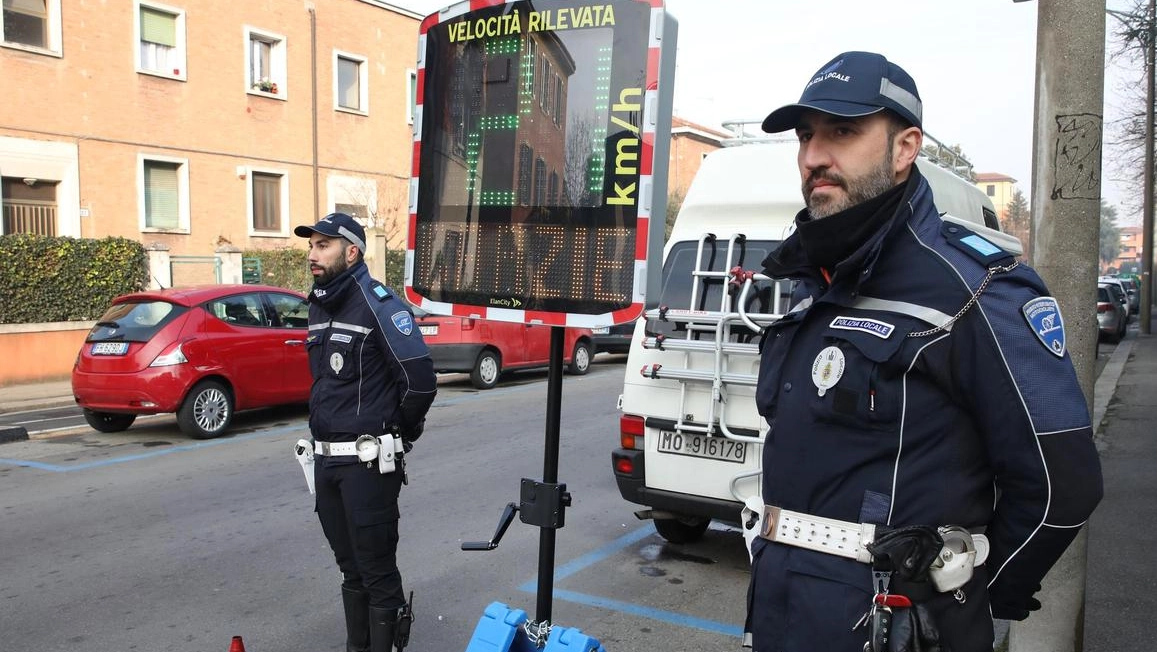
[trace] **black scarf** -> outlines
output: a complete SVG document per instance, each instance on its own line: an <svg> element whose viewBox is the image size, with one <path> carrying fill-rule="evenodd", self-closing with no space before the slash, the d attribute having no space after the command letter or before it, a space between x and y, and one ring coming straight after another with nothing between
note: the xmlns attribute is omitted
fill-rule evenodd
<svg viewBox="0 0 1157 652"><path fill-rule="evenodd" d="M873 198L827 217L815 219L803 211L797 218L797 230L800 242L809 263L831 271L840 263L849 258L875 234L885 227L895 214L908 183L901 183Z"/></svg>
<svg viewBox="0 0 1157 652"><path fill-rule="evenodd" d="M333 312L333 307L339 302L353 283L353 277L355 273L365 266L365 262L358 262L341 273L325 285L320 285L315 282L310 293L310 301L318 303L329 311Z"/></svg>

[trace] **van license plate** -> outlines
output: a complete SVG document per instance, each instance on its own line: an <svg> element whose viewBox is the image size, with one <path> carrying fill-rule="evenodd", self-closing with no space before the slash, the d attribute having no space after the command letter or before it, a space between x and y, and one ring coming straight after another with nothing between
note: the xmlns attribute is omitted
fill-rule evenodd
<svg viewBox="0 0 1157 652"><path fill-rule="evenodd" d="M123 355L128 352L129 342L100 342L93 344L90 351L92 355Z"/></svg>
<svg viewBox="0 0 1157 652"><path fill-rule="evenodd" d="M438 333L438 325L422 325L419 327L421 335L428 336L436 336Z"/></svg>
<svg viewBox="0 0 1157 652"><path fill-rule="evenodd" d="M709 437L701 435L668 431L660 431L658 446L659 452L706 458L738 463L744 463L748 447L746 443L732 440L721 437Z"/></svg>

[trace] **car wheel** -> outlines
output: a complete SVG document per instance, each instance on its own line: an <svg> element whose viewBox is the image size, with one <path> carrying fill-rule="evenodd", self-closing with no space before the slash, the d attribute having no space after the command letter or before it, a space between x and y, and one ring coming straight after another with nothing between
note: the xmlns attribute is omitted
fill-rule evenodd
<svg viewBox="0 0 1157 652"><path fill-rule="evenodd" d="M700 539L707 529L710 523L710 518L684 516L675 518L654 519L654 525L658 533L666 540L672 543L690 543Z"/></svg>
<svg viewBox="0 0 1157 652"><path fill-rule="evenodd" d="M94 429L100 432L109 433L120 432L126 430L135 422L136 414L111 413L94 411L87 408L83 410L85 421Z"/></svg>
<svg viewBox="0 0 1157 652"><path fill-rule="evenodd" d="M575 344L571 362L567 370L572 374L577 375L583 375L589 372L592 357L590 345L584 341L580 341Z"/></svg>
<svg viewBox="0 0 1157 652"><path fill-rule="evenodd" d="M478 389L489 389L495 387L501 372L501 364L497 353L488 349L481 352L476 361L470 377L472 385Z"/></svg>
<svg viewBox="0 0 1157 652"><path fill-rule="evenodd" d="M195 439L209 439L221 435L230 424L233 413L233 397L224 384L213 380L206 380L197 384L185 399L177 414L178 425L183 432Z"/></svg>

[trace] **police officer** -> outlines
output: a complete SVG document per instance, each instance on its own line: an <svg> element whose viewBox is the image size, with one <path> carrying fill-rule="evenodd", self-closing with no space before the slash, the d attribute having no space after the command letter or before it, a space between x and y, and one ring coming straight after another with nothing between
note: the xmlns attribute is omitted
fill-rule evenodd
<svg viewBox="0 0 1157 652"><path fill-rule="evenodd" d="M310 402L310 429L314 439L316 511L343 576L342 592L347 628L347 651L388 652L406 645L408 608L396 559L399 511L398 496L406 474L393 436L396 432L405 451L422 434L425 416L436 394L436 380L428 350L408 308L386 286L371 278L364 260L365 230L349 214L332 213L311 226L298 226L293 233L309 240L309 266L315 280L309 299L309 334L306 342L313 380Z"/></svg>
<svg viewBox="0 0 1157 652"><path fill-rule="evenodd" d="M768 277L796 279L788 313L764 333L756 405L770 426L763 451L762 514L753 540L748 626L756 652L889 650L884 611L912 640L892 641L893 649L992 651L994 618L1023 619L1040 606L1033 596L1045 574L1068 546L1101 497L1101 476L1085 401L1066 350L1060 308L1035 272L979 233L940 219L929 185L914 164L922 145L921 100L912 77L879 54L847 51L823 65L808 82L799 101L772 112L762 124L767 133L794 130L799 140L798 162L806 208L796 216L796 231L763 262Z"/></svg>

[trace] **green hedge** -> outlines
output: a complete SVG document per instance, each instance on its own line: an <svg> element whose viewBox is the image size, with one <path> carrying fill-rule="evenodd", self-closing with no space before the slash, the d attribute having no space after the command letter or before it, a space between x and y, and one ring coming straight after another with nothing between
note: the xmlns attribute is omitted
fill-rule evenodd
<svg viewBox="0 0 1157 652"><path fill-rule="evenodd" d="M0 323L6 324L96 320L105 311L112 299L120 295L145 289L149 280L148 255L140 242L124 238L82 239L21 234L0 235L0 259L5 263L0 268Z"/></svg>
<svg viewBox="0 0 1157 652"><path fill-rule="evenodd" d="M247 250L242 253L246 266L251 258L261 260L262 282L267 284L296 290L307 293L311 287L313 280L308 268L307 251L299 248L289 247L271 250ZM399 294L403 291L405 252L401 250L387 250L384 255L385 272L379 280ZM381 265L374 265L373 273L376 278Z"/></svg>

